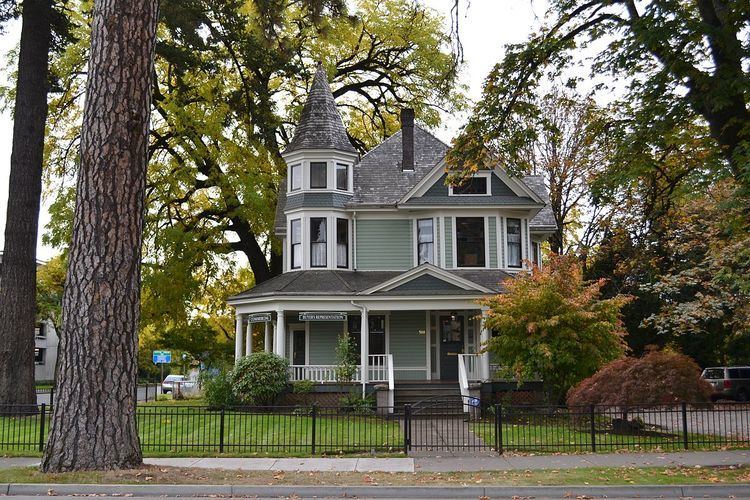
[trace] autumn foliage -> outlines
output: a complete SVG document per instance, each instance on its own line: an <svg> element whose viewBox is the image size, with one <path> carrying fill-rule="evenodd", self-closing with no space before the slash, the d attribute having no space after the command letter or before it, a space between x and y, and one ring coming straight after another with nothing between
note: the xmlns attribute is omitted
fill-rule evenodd
<svg viewBox="0 0 750 500"><path fill-rule="evenodd" d="M700 378L700 369L693 359L688 356L672 351L652 351L641 357L626 357L613 361L569 391L566 402L571 406L589 404L616 406L649 407L674 404L684 401L689 402L708 402L712 392L710 384Z"/></svg>
<svg viewBox="0 0 750 500"><path fill-rule="evenodd" d="M482 303L488 308L485 325L495 332L486 349L519 381L539 376L556 399L562 399L569 388L593 374L605 364L624 355L626 348L624 340L625 331L620 319L620 309L630 298L622 296L602 300L601 291L604 281L587 282L583 278L580 266L574 258L556 256L541 270L535 267L532 272L524 272L503 282L505 293L487 299Z"/></svg>

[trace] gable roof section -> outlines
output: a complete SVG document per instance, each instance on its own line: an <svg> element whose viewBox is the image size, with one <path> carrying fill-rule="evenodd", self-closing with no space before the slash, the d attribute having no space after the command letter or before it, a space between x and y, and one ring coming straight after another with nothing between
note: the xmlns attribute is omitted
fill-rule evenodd
<svg viewBox="0 0 750 500"><path fill-rule="evenodd" d="M416 290L422 291L447 290L460 292L469 291L481 293L492 293L490 289L430 264L423 264L373 287L362 291L363 296L379 292L385 292L394 291L399 289L404 290ZM433 286L433 288L424 288L428 284Z"/></svg>
<svg viewBox="0 0 750 500"><path fill-rule="evenodd" d="M523 177L524 183L532 189L545 202L545 206L529 221L529 226L532 231L545 231L549 230L554 231L557 227L550 203L549 194L545 185L543 175L531 175Z"/></svg>
<svg viewBox="0 0 750 500"><path fill-rule="evenodd" d="M329 85L326 71L322 64L319 64L292 140L283 154L303 149L333 149L355 153L356 151L349 139Z"/></svg>
<svg viewBox="0 0 750 500"><path fill-rule="evenodd" d="M354 168L354 178L355 194L348 205L352 207L367 206L394 206L419 181L441 163L448 149L447 145L415 123L414 132L414 154L415 164L414 171L401 171L402 151L402 135L400 130L362 157L360 161Z"/></svg>

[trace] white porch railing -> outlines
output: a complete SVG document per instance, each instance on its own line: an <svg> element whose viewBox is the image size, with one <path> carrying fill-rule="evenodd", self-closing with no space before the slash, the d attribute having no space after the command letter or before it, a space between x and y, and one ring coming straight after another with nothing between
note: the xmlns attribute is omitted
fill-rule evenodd
<svg viewBox="0 0 750 500"><path fill-rule="evenodd" d="M459 385L462 398L464 412L469 412L469 400L470 396L469 383L482 380L480 363L481 355L477 354L458 354L458 369Z"/></svg>
<svg viewBox="0 0 750 500"><path fill-rule="evenodd" d="M293 382L305 380L309 380L315 382L337 382L337 365L290 365L290 380ZM388 354L386 355L370 355L368 358L368 382L388 382L393 379L392 355ZM362 368L360 364L356 369L352 382L362 382L361 372Z"/></svg>

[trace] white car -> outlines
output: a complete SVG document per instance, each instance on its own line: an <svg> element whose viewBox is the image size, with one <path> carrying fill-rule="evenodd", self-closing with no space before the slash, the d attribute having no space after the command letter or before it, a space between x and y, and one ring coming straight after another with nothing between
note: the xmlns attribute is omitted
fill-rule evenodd
<svg viewBox="0 0 750 500"><path fill-rule="evenodd" d="M174 391L184 392L184 391L192 389L196 386L196 381L188 379L183 375L177 375L171 374L165 378L161 385L162 394L170 393Z"/></svg>

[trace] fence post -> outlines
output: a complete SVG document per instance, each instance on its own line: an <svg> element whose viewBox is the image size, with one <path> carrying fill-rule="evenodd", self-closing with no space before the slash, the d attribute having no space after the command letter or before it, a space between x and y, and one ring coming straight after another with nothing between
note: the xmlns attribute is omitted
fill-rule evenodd
<svg viewBox="0 0 750 500"><path fill-rule="evenodd" d="M683 439L684 448L687 450L689 447L688 433L687 414L687 404L684 400L681 404Z"/></svg>
<svg viewBox="0 0 750 500"><path fill-rule="evenodd" d="M312 420L311 427L311 454L315 456L316 450L316 430L317 404L313 402L311 413Z"/></svg>
<svg viewBox="0 0 750 500"><path fill-rule="evenodd" d="M503 446L502 423L502 404L495 404L495 447L497 452L501 455L503 454Z"/></svg>
<svg viewBox="0 0 750 500"><path fill-rule="evenodd" d="M592 452L596 452L596 434L595 409L595 405L591 404L590 407L590 422L591 440L591 444Z"/></svg>
<svg viewBox="0 0 750 500"><path fill-rule="evenodd" d="M222 408L220 414L220 427L219 448L219 452L222 453L224 452L224 442L225 420L225 410L226 409Z"/></svg>
<svg viewBox="0 0 750 500"><path fill-rule="evenodd" d="M45 434L44 429L46 418L46 404L42 402L41 407L40 417L39 432L39 436L38 449L41 453L44 449L44 438Z"/></svg>
<svg viewBox="0 0 750 500"><path fill-rule="evenodd" d="M404 404L404 451L405 455L408 455L411 443L411 404Z"/></svg>

